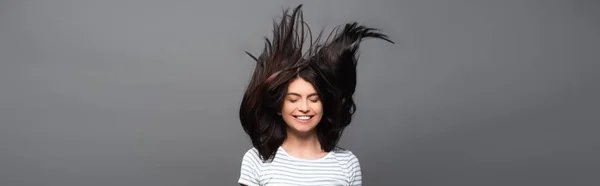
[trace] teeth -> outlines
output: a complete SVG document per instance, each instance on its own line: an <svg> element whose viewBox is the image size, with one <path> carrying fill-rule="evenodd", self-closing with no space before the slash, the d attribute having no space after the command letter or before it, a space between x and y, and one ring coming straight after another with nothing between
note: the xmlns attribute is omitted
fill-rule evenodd
<svg viewBox="0 0 600 186"><path fill-rule="evenodd" d="M310 116L298 116L297 118L301 120L306 120L310 119Z"/></svg>

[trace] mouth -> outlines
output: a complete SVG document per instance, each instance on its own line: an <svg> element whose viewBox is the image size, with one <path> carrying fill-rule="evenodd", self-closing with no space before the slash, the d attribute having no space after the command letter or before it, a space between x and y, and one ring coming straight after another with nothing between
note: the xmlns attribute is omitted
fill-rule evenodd
<svg viewBox="0 0 600 186"><path fill-rule="evenodd" d="M314 116L315 115L293 115L294 118L296 118L296 120L302 123L306 123L310 121Z"/></svg>

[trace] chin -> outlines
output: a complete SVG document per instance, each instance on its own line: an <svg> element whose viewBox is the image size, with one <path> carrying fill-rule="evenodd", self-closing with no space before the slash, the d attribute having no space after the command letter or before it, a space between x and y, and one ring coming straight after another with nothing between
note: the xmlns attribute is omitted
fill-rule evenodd
<svg viewBox="0 0 600 186"><path fill-rule="evenodd" d="M316 129L316 125L312 126L300 126L294 125L289 127L291 128L291 129L299 133L308 133L312 132Z"/></svg>

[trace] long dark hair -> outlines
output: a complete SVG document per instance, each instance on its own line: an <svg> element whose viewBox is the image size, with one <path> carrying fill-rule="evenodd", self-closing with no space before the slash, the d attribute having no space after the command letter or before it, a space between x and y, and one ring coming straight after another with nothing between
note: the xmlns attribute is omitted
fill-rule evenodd
<svg viewBox="0 0 600 186"><path fill-rule="evenodd" d="M298 5L290 15L287 9L283 11L283 16L279 23L275 22L272 41L265 37L265 45L263 51L258 57L246 52L251 57L257 62L254 72L242 99L239 115L242 127L249 136L253 145L258 151L264 162L274 158L277 149L287 136L285 122L277 113L281 111L288 84L297 78L301 78L313 84L322 101L324 111L323 116L316 128L318 138L323 150L329 152L336 146L344 130L350 123L356 107L352 97L356 87L356 67L358 59L356 53L363 38L378 38L393 43L386 35L379 33L377 29L361 26L354 22L346 24L343 29L336 28L328 36L324 43L319 43L322 37L322 32L313 41L311 29L304 21L301 9L302 5ZM303 54L303 45L308 39L309 45L307 51Z"/></svg>

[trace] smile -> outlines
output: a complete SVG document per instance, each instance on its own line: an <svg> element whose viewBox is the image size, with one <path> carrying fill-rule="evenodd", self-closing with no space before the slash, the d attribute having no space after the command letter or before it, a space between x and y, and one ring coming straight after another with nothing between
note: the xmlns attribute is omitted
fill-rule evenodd
<svg viewBox="0 0 600 186"><path fill-rule="evenodd" d="M313 117L315 116L309 115L294 115L294 116L298 121L303 122L307 122Z"/></svg>

